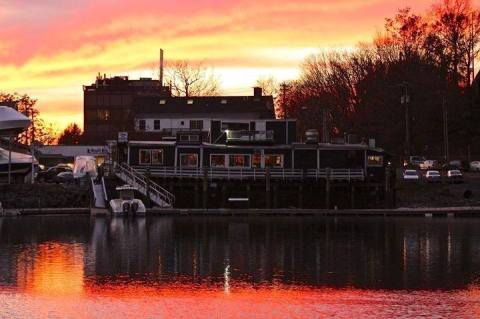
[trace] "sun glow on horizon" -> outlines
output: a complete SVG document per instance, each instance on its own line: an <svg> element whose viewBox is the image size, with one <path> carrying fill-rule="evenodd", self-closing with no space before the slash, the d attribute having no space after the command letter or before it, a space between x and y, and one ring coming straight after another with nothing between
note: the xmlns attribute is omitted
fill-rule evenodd
<svg viewBox="0 0 480 319"><path fill-rule="evenodd" d="M101 1L86 0L80 3L51 0L39 3L14 0L2 4L0 12L0 91L27 94L36 99L43 118L61 130L73 121L83 126L83 86L94 82L96 74L127 75L132 78L145 77L158 78L158 49L164 48L167 61L182 60L202 61L205 66L212 67L220 79L222 93L230 95L249 95L258 78L274 76L279 82L298 78L301 61L309 55L330 50L352 50L359 41L368 41L383 24L385 17L394 15L398 8L409 5L418 11L428 8L434 0L419 0L412 3L399 4L393 0L328 0L324 1L304 0L289 2L240 0L236 1L185 0L178 2L139 0L134 3L127 1Z"/></svg>

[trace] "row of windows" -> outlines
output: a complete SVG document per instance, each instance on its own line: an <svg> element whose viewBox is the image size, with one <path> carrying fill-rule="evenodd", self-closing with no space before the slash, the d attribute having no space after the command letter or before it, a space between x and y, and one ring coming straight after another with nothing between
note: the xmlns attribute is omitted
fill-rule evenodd
<svg viewBox="0 0 480 319"><path fill-rule="evenodd" d="M251 154L210 154L210 167L225 168L248 168L252 167L255 168L268 167L283 168L283 155L271 154L267 154L263 156L259 154L249 155ZM139 164L144 165L164 165L164 154L163 149L141 149L139 152ZM180 154L180 167L198 167L199 158L197 153L186 153L184 154Z"/></svg>
<svg viewBox="0 0 480 319"><path fill-rule="evenodd" d="M192 130L203 130L203 120L190 120L189 123L189 128ZM147 121L143 119L138 121L138 130L142 131L146 131L147 129ZM160 130L161 128L160 121L159 119L155 119L154 121L153 119L153 130ZM181 121L179 126L183 126L185 125L185 121ZM172 127L168 127L169 130Z"/></svg>

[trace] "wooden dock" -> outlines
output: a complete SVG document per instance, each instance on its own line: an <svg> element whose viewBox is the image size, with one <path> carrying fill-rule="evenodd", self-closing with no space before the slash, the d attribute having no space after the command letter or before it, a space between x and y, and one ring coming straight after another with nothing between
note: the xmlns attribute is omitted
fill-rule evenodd
<svg viewBox="0 0 480 319"><path fill-rule="evenodd" d="M280 217L287 216L335 216L339 217L344 216L351 216L364 217L373 216L396 217L411 217L413 216L431 218L429 217L480 217L480 207L453 207L431 208L408 208L386 209L302 209L167 209L153 208L147 210L147 214L151 216L226 216L276 216ZM85 208L46 208L42 209L34 208L29 209L4 209L0 216L32 216L55 215L59 216L78 215L103 216L110 216L109 212L105 209Z"/></svg>

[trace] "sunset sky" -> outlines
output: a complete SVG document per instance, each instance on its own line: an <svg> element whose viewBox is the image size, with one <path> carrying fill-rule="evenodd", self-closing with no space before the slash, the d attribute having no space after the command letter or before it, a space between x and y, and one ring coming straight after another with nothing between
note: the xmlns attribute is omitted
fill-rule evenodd
<svg viewBox="0 0 480 319"><path fill-rule="evenodd" d="M109 0L0 0L0 91L26 93L39 100L39 108L45 119L61 129L70 122L76 122L83 126L83 95L82 86L94 82L96 74L158 77L158 48L165 49L166 60L183 59L202 61L213 68L220 78L224 94L251 94L251 88L259 77L274 76L280 80L295 78L298 73L298 65L304 57L319 50L351 48L359 41L368 40L382 27L385 17L393 16L399 7L411 6L415 11L424 11L431 6L433 0L300 0L292 1L256 0L141 0L131 1Z"/></svg>

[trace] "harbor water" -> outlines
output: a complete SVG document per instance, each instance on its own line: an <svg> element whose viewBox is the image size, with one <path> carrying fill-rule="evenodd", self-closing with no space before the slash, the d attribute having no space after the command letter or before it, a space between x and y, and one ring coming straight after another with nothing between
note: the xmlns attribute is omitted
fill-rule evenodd
<svg viewBox="0 0 480 319"><path fill-rule="evenodd" d="M480 219L455 218L307 217L154 217L130 219L79 216L0 217L0 318L332 318L472 318L480 316Z"/></svg>

